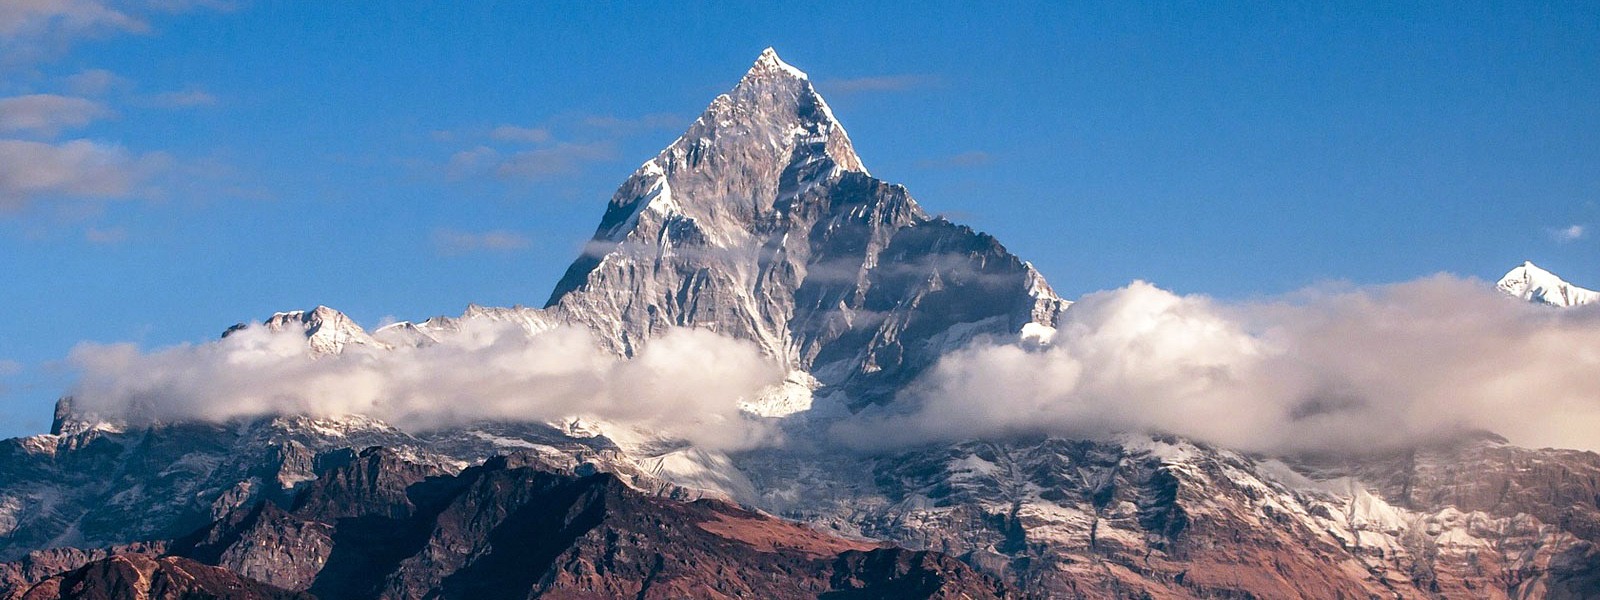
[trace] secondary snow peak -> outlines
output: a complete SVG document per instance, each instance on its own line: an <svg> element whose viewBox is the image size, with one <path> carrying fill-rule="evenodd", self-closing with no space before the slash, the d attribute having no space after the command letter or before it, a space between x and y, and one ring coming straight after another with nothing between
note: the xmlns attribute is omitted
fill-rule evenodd
<svg viewBox="0 0 1600 600"><path fill-rule="evenodd" d="M1600 302L1600 293L1570 284L1558 276L1536 265L1530 261L1525 262L1509 271L1497 284L1497 288L1506 294L1530 301L1561 307L1569 307Z"/></svg>

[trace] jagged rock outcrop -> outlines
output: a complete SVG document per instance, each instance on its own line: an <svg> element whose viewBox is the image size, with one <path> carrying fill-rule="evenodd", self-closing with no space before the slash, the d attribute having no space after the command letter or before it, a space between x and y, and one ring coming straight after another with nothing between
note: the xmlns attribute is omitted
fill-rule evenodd
<svg viewBox="0 0 1600 600"><path fill-rule="evenodd" d="M286 591L239 576L225 569L205 565L179 557L130 553L116 555L89 563L77 569L54 576L39 583L18 596L18 600L195 600L216 599L239 600L314 600L309 594Z"/></svg>
<svg viewBox="0 0 1600 600"><path fill-rule="evenodd" d="M110 547L85 549L68 547L39 550L28 553L19 560L0 564L0 599L11 600L26 591L35 584L58 574L77 569L92 562L102 560L118 554L136 553L149 554L161 554L167 545L163 542L115 545Z"/></svg>

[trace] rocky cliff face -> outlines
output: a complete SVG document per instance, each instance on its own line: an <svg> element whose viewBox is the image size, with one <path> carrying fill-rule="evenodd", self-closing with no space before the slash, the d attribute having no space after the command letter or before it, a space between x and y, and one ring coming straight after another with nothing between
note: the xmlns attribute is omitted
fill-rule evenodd
<svg viewBox="0 0 1600 600"><path fill-rule="evenodd" d="M39 582L20 581L21 598L287 598L291 597L352 598L522 598L537 597L734 598L1001 598L1013 594L1005 585L948 556L843 539L713 500L685 502L639 492L609 472L584 475L554 471L537 455L497 457L454 474L429 464L412 462L394 451L375 447L363 451L306 486L287 511L271 500L240 507L189 535L165 545L166 556L115 552Z"/></svg>
<svg viewBox="0 0 1600 600"><path fill-rule="evenodd" d="M228 599L235 600L314 600L311 595L283 590L241 577L225 569L205 565L179 557L126 553L91 562L74 570L50 577L18 595L18 600L123 600L127 599L158 600Z"/></svg>

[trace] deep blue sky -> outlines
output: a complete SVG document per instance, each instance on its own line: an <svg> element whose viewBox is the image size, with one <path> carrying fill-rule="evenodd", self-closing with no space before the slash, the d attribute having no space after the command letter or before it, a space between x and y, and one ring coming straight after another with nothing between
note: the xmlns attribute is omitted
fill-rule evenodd
<svg viewBox="0 0 1600 600"><path fill-rule="evenodd" d="M1494 6L1471 3L1129 7L1127 3L986 7L933 3L900 10L836 4L649 6L642 4L256 2L48 0L35 12L0 3L0 163L0 303L0 436L43 430L50 403L71 379L58 363L76 343L130 341L150 348L213 338L231 323L321 303L340 308L364 324L458 312L468 303L539 305L594 227L613 188L737 79L766 45L814 78L875 175L907 186L928 209L989 232L1041 269L1067 298L1143 278L1173 290L1235 299L1277 294L1329 280L1384 284L1444 271L1491 280L1528 258L1580 284L1600 285L1600 8L1595 3Z"/></svg>

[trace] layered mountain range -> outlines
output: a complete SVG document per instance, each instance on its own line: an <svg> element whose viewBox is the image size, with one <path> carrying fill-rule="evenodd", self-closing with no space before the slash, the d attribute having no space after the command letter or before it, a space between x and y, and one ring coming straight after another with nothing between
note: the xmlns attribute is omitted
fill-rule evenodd
<svg viewBox="0 0 1600 600"><path fill-rule="evenodd" d="M1026 436L864 452L825 443L830 424L895 405L900 391L948 353L979 339L1048 341L1068 305L1034 268L987 235L924 212L905 188L872 177L810 79L767 49L732 90L718 97L678 140L637 169L613 195L592 238L542 308L470 306L460 317L396 323L369 332L331 308L278 313L255 327L304 335L307 354L338 361L355 345L372 351L433 346L480 322L514 325L531 338L561 327L582 328L604 349L628 358L677 328L707 330L752 344L789 375L743 405L747 416L778 430L782 443L722 451L591 419L499 420L408 431L362 416L262 415L220 423L123 419L85 413L63 399L50 434L0 441L0 562L0 597L288 597L355 598L610 597L1465 598L1600 598L1600 457L1590 452L1520 448L1488 433L1361 455L1272 456L1235 451L1173 436L1109 432L1092 440ZM1561 307L1593 302L1596 296L1526 263L1498 284L1508 294Z"/></svg>

